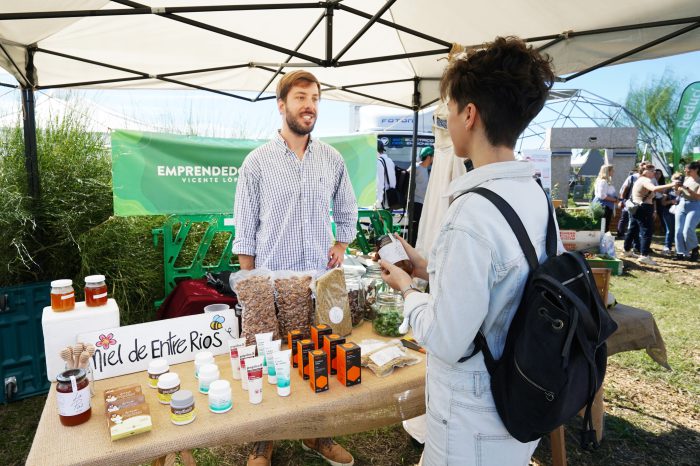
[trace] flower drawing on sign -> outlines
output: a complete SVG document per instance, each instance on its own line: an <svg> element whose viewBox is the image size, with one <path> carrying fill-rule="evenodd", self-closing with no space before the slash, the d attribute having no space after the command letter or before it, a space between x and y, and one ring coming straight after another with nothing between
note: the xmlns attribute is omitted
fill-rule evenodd
<svg viewBox="0 0 700 466"><path fill-rule="evenodd" d="M210 324L210 328L213 330L218 330L222 328L223 327L223 323L226 319L224 317L219 315L215 315L212 320Z"/></svg>
<svg viewBox="0 0 700 466"><path fill-rule="evenodd" d="M113 335L114 334L110 333L106 335L102 334L99 337L99 341L96 342L96 346L101 347L106 350L107 349L111 346L116 344L117 343L116 339L113 338Z"/></svg>

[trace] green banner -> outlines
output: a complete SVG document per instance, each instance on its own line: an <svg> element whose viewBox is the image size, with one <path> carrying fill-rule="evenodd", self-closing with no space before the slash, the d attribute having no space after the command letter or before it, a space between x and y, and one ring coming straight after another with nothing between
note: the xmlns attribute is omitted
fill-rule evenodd
<svg viewBox="0 0 700 466"><path fill-rule="evenodd" d="M686 140L700 112L700 80L687 86L682 93L673 129L673 138L672 142L674 170L678 170L679 163Z"/></svg>
<svg viewBox="0 0 700 466"><path fill-rule="evenodd" d="M239 169L248 153L267 141L258 140L210 138L121 130L116 130L111 135L114 208L115 215L120 216L171 214L196 214L232 212ZM375 200L376 166L376 136L366 134L337 137L319 138L339 150L345 161L359 206L364 207L372 206Z"/></svg>

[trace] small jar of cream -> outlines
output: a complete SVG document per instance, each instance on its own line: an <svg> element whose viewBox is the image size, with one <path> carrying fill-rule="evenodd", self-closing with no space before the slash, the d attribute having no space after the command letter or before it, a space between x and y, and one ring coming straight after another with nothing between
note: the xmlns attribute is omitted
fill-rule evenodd
<svg viewBox="0 0 700 466"><path fill-rule="evenodd" d="M188 390L180 390L172 395L170 402L171 410L171 422L176 425L185 425L193 422L196 417L195 402L192 392Z"/></svg>
<svg viewBox="0 0 700 466"><path fill-rule="evenodd" d="M165 373L169 372L169 364L165 358L157 358L150 361L147 372L149 380L148 387L156 389L157 387L159 377Z"/></svg>

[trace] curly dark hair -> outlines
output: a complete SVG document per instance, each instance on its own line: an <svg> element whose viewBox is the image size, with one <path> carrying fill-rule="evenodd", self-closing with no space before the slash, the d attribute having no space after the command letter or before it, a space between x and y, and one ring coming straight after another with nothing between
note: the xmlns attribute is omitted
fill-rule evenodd
<svg viewBox="0 0 700 466"><path fill-rule="evenodd" d="M493 42L485 44L483 48L469 53L466 59L455 60L445 69L440 85L440 92L443 100L451 99L456 103L458 111L462 112L468 103L473 103L477 108L484 123L487 138L493 146L503 145L513 148L519 136L543 107L554 80L554 75L549 57L538 52L517 37L497 37Z"/></svg>

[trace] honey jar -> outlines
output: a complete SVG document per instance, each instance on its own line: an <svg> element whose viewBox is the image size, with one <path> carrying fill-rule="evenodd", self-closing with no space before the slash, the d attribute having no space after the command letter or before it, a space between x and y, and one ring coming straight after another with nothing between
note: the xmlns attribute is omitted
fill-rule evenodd
<svg viewBox="0 0 700 466"><path fill-rule="evenodd" d="M91 416L91 397L88 378L84 369L70 369L59 374L56 378L57 382L56 389L57 402L60 421L63 426L73 426L81 424L89 420Z"/></svg>
<svg viewBox="0 0 700 466"><path fill-rule="evenodd" d="M85 277L85 302L87 307L95 307L105 305L107 302L107 288L104 275L93 275Z"/></svg>
<svg viewBox="0 0 700 466"><path fill-rule="evenodd" d="M60 312L73 310L75 306L75 296L72 284L72 280L68 279L62 279L58 280L51 281L51 307L53 311Z"/></svg>

